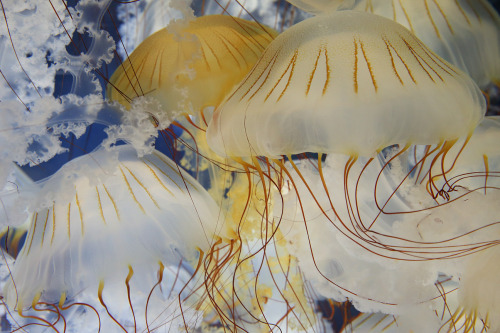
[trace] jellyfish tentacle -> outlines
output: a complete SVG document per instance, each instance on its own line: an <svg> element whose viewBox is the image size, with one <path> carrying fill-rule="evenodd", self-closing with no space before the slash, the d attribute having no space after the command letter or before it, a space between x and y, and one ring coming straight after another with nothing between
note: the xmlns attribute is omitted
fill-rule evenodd
<svg viewBox="0 0 500 333"><path fill-rule="evenodd" d="M127 332L127 331L122 325L110 312L107 305L105 303L103 299L103 295L102 295L104 287L104 282L102 279L99 283L98 292L98 298L101 304L105 309L109 317L125 332Z"/></svg>

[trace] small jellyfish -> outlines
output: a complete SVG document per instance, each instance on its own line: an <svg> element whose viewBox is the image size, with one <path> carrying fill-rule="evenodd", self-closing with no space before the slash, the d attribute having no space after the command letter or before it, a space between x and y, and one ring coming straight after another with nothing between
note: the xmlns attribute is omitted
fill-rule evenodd
<svg viewBox="0 0 500 333"><path fill-rule="evenodd" d="M139 96L153 96L159 100L165 110L172 112L192 114L203 110L206 106L217 106L228 91L244 77L257 60L264 49L274 38L277 33L273 30L257 23L225 15L210 15L197 18L189 22L187 26L175 29L172 27L160 30L143 41L115 72L108 82L107 95L110 100L119 102L128 108L132 99Z"/></svg>
<svg viewBox="0 0 500 333"><path fill-rule="evenodd" d="M46 208L37 210L31 217L29 231L23 248L12 268L12 275L4 289L5 300L11 309L17 309L21 316L29 306L36 310L40 304L58 304L61 311L82 299L91 299L86 303L95 308L101 305L116 323L115 330L124 325L113 317L126 313L127 323L133 318L134 324L144 328L148 326L148 304L153 312L149 318L155 318L169 304L168 297L153 310L148 296L159 282L158 278L166 267L177 267L181 261L187 267L188 277L184 279L186 283L201 257L201 253L208 250L213 242L214 234L218 234L218 207L205 190L191 177L167 157L158 152L139 158L130 146L121 146L108 151L102 149L69 162L52 177L43 183L41 190ZM117 285L128 290L128 296L114 293L118 289ZM170 306L178 310L180 298L178 303ZM123 304L129 304L128 310L123 310ZM117 157L118 163L113 163L113 157ZM119 312L113 314L111 308Z"/></svg>

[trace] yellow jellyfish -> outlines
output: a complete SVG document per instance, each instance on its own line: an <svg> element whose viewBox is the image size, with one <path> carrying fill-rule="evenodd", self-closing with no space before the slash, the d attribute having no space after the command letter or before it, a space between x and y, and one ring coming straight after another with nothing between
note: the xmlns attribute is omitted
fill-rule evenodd
<svg viewBox="0 0 500 333"><path fill-rule="evenodd" d="M370 12L393 20L401 24L410 30L438 55L470 75L481 88L485 88L488 83L493 82L499 85L500 79L500 18L498 14L486 0L477 0L473 1L465 0L402 0L398 1L386 0L357 0L352 9Z"/></svg>
<svg viewBox="0 0 500 333"><path fill-rule="evenodd" d="M216 106L233 86L240 81L257 60L262 52L278 33L257 23L225 15L211 15L196 18L188 23L186 27L176 29L168 28L159 31L144 40L113 74L107 86L107 95L110 100L119 102L128 108L132 99L139 96L152 96L159 100L165 110L175 113L192 113L203 110L205 106Z"/></svg>
<svg viewBox="0 0 500 333"><path fill-rule="evenodd" d="M120 146L108 151L102 149L69 162L51 178L42 184L41 193L48 208L38 210L31 216L29 231L23 248L12 268L12 275L4 289L5 298L11 309L16 309L21 315L29 307L39 309L41 304L59 304L60 312L88 296L87 304L94 309L102 305L114 323L114 331L125 325L114 316L124 316L145 329L149 323L169 307L179 310L180 299L176 293L173 300L164 295L163 303L150 299L156 286L160 284L165 269L179 266L184 261L184 267L192 267L177 290L185 286L203 252L210 248L215 234L220 234L217 216L218 207L205 190L191 177L166 156L158 152L139 158L130 146ZM169 309L168 315L176 312ZM123 310L123 304L129 304ZM118 163L113 162L115 156Z"/></svg>

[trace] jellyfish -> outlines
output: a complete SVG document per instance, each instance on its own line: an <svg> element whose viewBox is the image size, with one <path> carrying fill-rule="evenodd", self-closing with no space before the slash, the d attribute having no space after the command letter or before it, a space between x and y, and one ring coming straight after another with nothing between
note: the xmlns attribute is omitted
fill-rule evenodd
<svg viewBox="0 0 500 333"><path fill-rule="evenodd" d="M240 156L262 155L269 156L307 152L336 152L348 155L362 155L369 156L391 144L432 143L455 139L472 131L483 117L485 104L478 88L470 78L438 57L408 31L399 25L371 14L343 11L302 21L279 36L269 47L248 75L215 112L207 133L208 142L219 155ZM305 110L316 115L302 120ZM297 128L293 126L295 119L301 119ZM424 129L410 131L403 126ZM376 135L382 126L386 127L383 133ZM274 105L271 113L265 105ZM296 131L309 134L297 136ZM299 96L304 97L293 99L286 96ZM363 21L363 27L354 26ZM383 112L391 115L384 119ZM338 112L327 112L331 108ZM327 22L330 18L338 21Z"/></svg>
<svg viewBox="0 0 500 333"><path fill-rule="evenodd" d="M122 64L110 79L107 90L107 95L110 100L115 100L128 107L132 98L145 95L155 96L166 110L173 113L192 113L203 110L205 107L217 105L227 92L243 77L258 58L264 49L275 36L276 32L257 23L229 16L217 15L197 17L184 28L163 29L144 40Z"/></svg>
<svg viewBox="0 0 500 333"><path fill-rule="evenodd" d="M476 84L469 76L436 55L409 31L395 22L372 14L353 11L339 11L308 19L285 31L272 42L252 70L216 110L207 131L207 142L217 154L239 159L246 168L261 176L263 186L275 188L277 212L263 217L269 222L279 221L281 232L287 236L289 252L298 257L307 280L313 281L318 294L338 300L350 299L360 311L379 311L395 314L406 304L414 304L433 298L435 291L433 285L440 271L435 265L448 266L439 260L453 260L477 250L462 237L457 237L458 244L447 238L422 241L397 229L399 220L427 207L446 191L433 192L430 197L422 186L415 186L416 203L407 202L402 194L413 189L398 186L409 174L398 159L413 145L435 145L433 151L438 157L431 160L444 176L451 170L441 167L440 158L447 155L460 137L469 137L483 118L485 110L485 100ZM317 153L317 163L305 157L303 153ZM438 179L430 177L430 187ZM392 214L393 209L401 214Z"/></svg>
<svg viewBox="0 0 500 333"><path fill-rule="evenodd" d="M112 290L119 284L127 287L130 306L129 318L136 320L134 313L147 314L148 296L153 290L165 267L176 267L181 262L185 262L186 267L196 267L200 254L209 249L215 235L222 235L218 230L218 207L199 184L159 151L139 159L131 146L120 146L110 151L100 150L76 159L68 163L52 177L39 186L45 200L37 205L49 207L38 210L31 216L29 229L23 249L12 268L12 277L5 286L4 294L7 304L21 313L30 306L35 309L40 302L51 304L58 303L61 310L94 292L112 319L111 308L124 312L118 305L116 297L106 298L106 288ZM131 299L130 290L132 286L141 290L143 296L141 300ZM146 328L147 318L134 324ZM110 156L117 155L118 164L114 164ZM151 309L157 316L163 307L158 310ZM122 326L117 319L117 327Z"/></svg>
<svg viewBox="0 0 500 333"><path fill-rule="evenodd" d="M430 48L437 54L470 75L483 90L492 82L498 85L500 73L500 52L499 35L500 19L497 12L485 1L449 1L400 1L394 5L392 1L357 1L352 8L358 10L363 10L392 19L408 28Z"/></svg>

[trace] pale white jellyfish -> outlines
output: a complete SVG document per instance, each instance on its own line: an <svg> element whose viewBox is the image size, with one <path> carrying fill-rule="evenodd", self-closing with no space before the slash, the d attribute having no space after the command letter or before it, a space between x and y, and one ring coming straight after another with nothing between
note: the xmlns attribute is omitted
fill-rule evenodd
<svg viewBox="0 0 500 333"><path fill-rule="evenodd" d="M466 289L462 278L482 270L466 268L466 261L477 263L483 257L482 277L488 267L491 278L497 275L493 265L488 263L498 241L499 229L498 191L493 179L488 180L488 195L484 195L485 174L473 164L465 174L450 173L450 184L456 181L456 189L449 194L459 198L438 205L426 191L426 184L417 184L413 181L403 182L410 174L394 160L387 165L389 158L377 157L372 163L360 158L349 170L351 177L344 177L347 156L329 154L322 165L322 176L310 161L295 162L297 171L290 171L290 181L294 181L296 191L290 185L280 192L284 198L283 208L275 209L275 219L281 218L281 229L289 241L288 247L291 254L297 256L306 277L315 287L318 294L338 300L349 299L362 312L380 312L399 315L411 320L407 327L428 332L436 332L447 321L434 316L438 306L431 301L441 295L435 283L442 274L453 278L457 285ZM492 284L477 284L477 276L467 288L484 286L484 292L490 291L479 316L479 295L469 307L463 301L453 308L451 315L472 319L477 314L477 325L482 326L481 319L487 322L489 313L490 320L486 325L492 325L491 314L497 310L488 299L495 299L495 278L486 279ZM460 191L460 179L477 176L474 192ZM491 169L487 178L494 178L497 172Z"/></svg>
<svg viewBox="0 0 500 333"><path fill-rule="evenodd" d="M469 77L437 56L402 26L390 20L371 14L353 11L340 11L306 20L289 29L275 39L240 85L231 92L220 107L216 109L207 132L208 142L213 150L223 156L250 156L254 155L275 156L306 152L334 152L354 156L362 155L369 156L392 144L427 144L456 139L460 136L470 134L482 118L485 111L485 101L479 89Z"/></svg>
<svg viewBox="0 0 500 333"><path fill-rule="evenodd" d="M481 88L485 88L491 82L499 84L500 76L500 18L498 14L487 1L483 0L470 1L466 0L442 0L438 1L420 0L402 0L398 1L388 0L356 0L355 5L349 8L369 12L389 18L401 24L407 28L419 38L432 50L438 55L470 75Z"/></svg>
<svg viewBox="0 0 500 333"><path fill-rule="evenodd" d="M409 175L396 159L413 144L437 144L437 152L445 155L460 136L468 137L484 116L485 100L477 86L471 78L436 55L406 29L393 21L372 14L352 11L339 11L309 19L289 29L274 40L248 75L215 112L207 132L208 143L215 152L227 156L251 156L254 162L253 168L262 174L262 183L272 176L255 162L258 155L268 157L268 168L277 169L284 179L275 179L278 196L274 218L267 219L280 222L290 252L297 257L306 277L312 281L319 294L337 299L352 299L360 310L398 313L406 305L410 306L436 297L434 285L439 273L438 264L451 271L447 265L434 259L454 259L474 250L462 237L455 244L445 237L421 242L415 234L407 235L392 226L401 218L390 214L390 209L409 214L434 201L420 186L417 191L422 207L411 206L399 192L398 182ZM317 163L306 159L298 165L290 155L305 152L320 153ZM375 156L389 145L400 145L400 149ZM279 205L280 196L284 197L283 206ZM288 155L288 163L279 158ZM329 153L325 161L320 154Z"/></svg>
<svg viewBox="0 0 500 333"><path fill-rule="evenodd" d="M383 16L399 23L406 27L438 55L470 75L483 90L491 82L498 84L500 77L500 18L494 8L485 0L470 1L466 0L398 0L356 0L348 1L294 0L289 2L304 10L315 14L328 13L338 8L364 11Z"/></svg>
<svg viewBox="0 0 500 333"><path fill-rule="evenodd" d="M4 296L9 307L18 311L21 315L29 307L36 309L42 304L58 304L61 311L76 302L84 302L95 308L102 305L115 323L115 330L132 321L134 326L146 328L149 304L150 316L158 324L157 315L176 317L182 315L181 300L175 293L172 300L165 296L164 303L150 301L148 296L160 282L164 267L178 266L181 261L191 275L205 251L209 249L216 234L220 234L218 222L218 207L205 190L191 177L163 154L156 152L139 159L134 149L128 146L121 146L108 151L102 149L69 162L53 176L42 183L36 197L43 201L32 204L48 206L33 213L24 247L11 268L12 274L4 289ZM127 318L121 322L113 317ZM192 305L197 301L193 295ZM162 323L166 324L168 319L162 319ZM188 274L183 283L189 280Z"/></svg>

